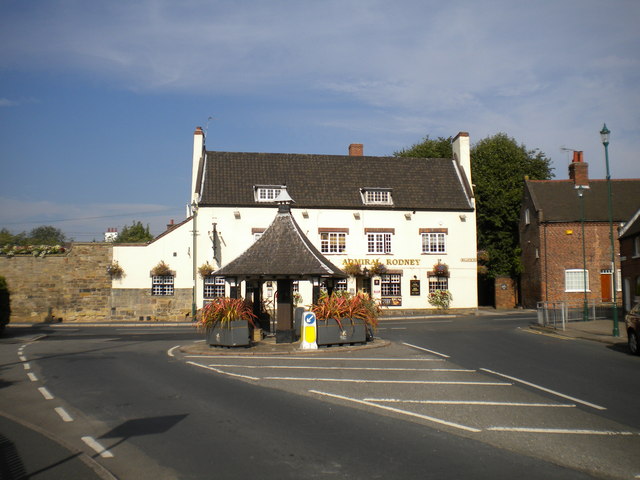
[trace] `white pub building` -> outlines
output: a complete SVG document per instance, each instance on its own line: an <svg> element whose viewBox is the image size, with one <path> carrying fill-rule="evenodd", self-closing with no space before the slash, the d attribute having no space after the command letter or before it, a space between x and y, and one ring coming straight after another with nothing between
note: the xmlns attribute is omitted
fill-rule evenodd
<svg viewBox="0 0 640 480"><path fill-rule="evenodd" d="M291 199L291 213L300 230L325 258L349 276L336 281L335 289L368 292L391 310L425 310L434 308L428 301L429 291L448 290L452 295L451 309L477 309L476 217L471 174L469 135L461 131L453 141L453 159L415 158L364 156L362 144L349 145L349 155L280 154L206 151L204 133L199 126L194 133L191 192L192 196L187 219L170 227L150 244L114 246L114 257L126 274L113 281L114 309L127 307L135 315L166 318L186 315L215 296L247 295L246 283L212 274L244 253L272 223L283 200ZM293 283L302 306L312 303L313 281L300 280ZM276 282L266 281L263 286L263 298L274 298ZM145 302L132 302L131 298L141 296ZM156 268L162 263L170 268L164 270Z"/></svg>

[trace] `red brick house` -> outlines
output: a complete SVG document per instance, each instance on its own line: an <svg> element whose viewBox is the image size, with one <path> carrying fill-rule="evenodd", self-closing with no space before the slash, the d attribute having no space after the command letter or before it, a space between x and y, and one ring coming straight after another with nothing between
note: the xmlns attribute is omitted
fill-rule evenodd
<svg viewBox="0 0 640 480"><path fill-rule="evenodd" d="M620 245L620 257L623 297L623 306L625 311L629 311L636 303L640 302L640 210L637 210L633 216L625 225L621 230L619 239Z"/></svg>
<svg viewBox="0 0 640 480"><path fill-rule="evenodd" d="M587 299L589 303L611 302L613 298L613 283L608 205L608 189L606 180L590 180L588 176L588 164L583 161L582 152L574 152L573 160L569 167L569 180L525 180L524 193L521 210L519 231L523 272L521 276L521 303L526 308L535 308L539 301L581 304L584 300L586 282ZM621 299L621 285L618 234L619 227L630 219L640 205L640 179L612 180L612 207L614 224L617 295L619 304ZM584 218L584 256L583 249L582 218Z"/></svg>

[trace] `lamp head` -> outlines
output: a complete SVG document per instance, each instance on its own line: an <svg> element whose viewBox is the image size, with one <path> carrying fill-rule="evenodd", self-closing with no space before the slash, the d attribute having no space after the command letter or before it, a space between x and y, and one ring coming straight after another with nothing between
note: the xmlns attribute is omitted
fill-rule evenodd
<svg viewBox="0 0 640 480"><path fill-rule="evenodd" d="M609 136L611 132L610 131L607 127L605 122L605 124L600 132L601 138L603 145L608 146L609 142Z"/></svg>

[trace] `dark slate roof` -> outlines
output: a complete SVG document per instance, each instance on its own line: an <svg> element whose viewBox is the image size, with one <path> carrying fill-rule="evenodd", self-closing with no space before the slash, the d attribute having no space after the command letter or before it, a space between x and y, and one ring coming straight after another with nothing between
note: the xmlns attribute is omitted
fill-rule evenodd
<svg viewBox="0 0 640 480"><path fill-rule="evenodd" d="M542 222L569 222L580 221L581 215L579 198L573 180L529 180L524 183L532 198L536 211L542 210ZM640 206L640 179L620 179L611 181L613 221L618 222L627 222ZM585 220L595 222L608 222L608 190L606 180L590 180L588 189L584 189L585 213Z"/></svg>
<svg viewBox="0 0 640 480"><path fill-rule="evenodd" d="M620 239L627 238L636 236L640 234L640 208L629 220L627 224L625 224L621 232Z"/></svg>
<svg viewBox="0 0 640 480"><path fill-rule="evenodd" d="M338 208L359 209L376 208L408 210L429 210L468 211L472 210L465 188L452 159L439 159L356 156L219 152L207 151L200 206L237 206L272 207L272 204L256 203L253 196L253 185L285 185L297 208ZM360 188L392 188L393 207L367 206L363 205L360 194Z"/></svg>
<svg viewBox="0 0 640 480"><path fill-rule="evenodd" d="M214 275L227 276L276 278L280 277L301 278L307 278L315 276L346 278L345 274L322 255L313 245L303 233L289 211L278 213L270 226L257 241L238 257L214 273Z"/></svg>

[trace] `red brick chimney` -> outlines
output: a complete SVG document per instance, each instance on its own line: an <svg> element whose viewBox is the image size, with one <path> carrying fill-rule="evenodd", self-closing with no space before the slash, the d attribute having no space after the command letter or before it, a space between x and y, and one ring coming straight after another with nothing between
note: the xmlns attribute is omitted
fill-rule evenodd
<svg viewBox="0 0 640 480"><path fill-rule="evenodd" d="M569 178L575 182L573 183L577 186L581 185L584 186L589 186L588 163L583 161L583 151L573 151L573 158L572 162L569 166Z"/></svg>
<svg viewBox="0 0 640 480"><path fill-rule="evenodd" d="M350 144L349 147L349 155L352 156L363 156L363 144Z"/></svg>

